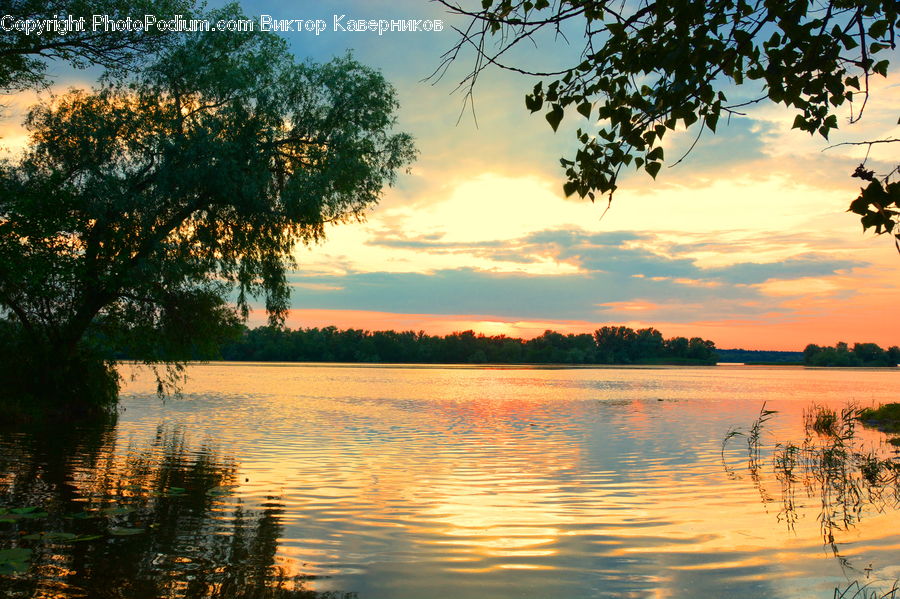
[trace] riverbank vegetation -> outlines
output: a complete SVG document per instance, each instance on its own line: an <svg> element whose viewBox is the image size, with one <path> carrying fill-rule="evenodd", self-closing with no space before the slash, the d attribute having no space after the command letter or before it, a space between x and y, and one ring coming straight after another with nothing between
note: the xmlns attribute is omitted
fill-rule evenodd
<svg viewBox="0 0 900 599"><path fill-rule="evenodd" d="M720 349L716 348L719 363L730 363L786 365L803 365L803 352L794 351L755 350L735 349Z"/></svg>
<svg viewBox="0 0 900 599"><path fill-rule="evenodd" d="M605 326L590 334L564 334L549 330L537 337L527 340L502 335L488 336L471 331L457 332L443 336L410 331L368 331L356 329L339 330L335 327L295 329L264 327L244 331L240 338L225 344L220 352L223 359L238 361L355 362L390 363L476 363L510 364L523 363L571 364L716 364L715 343L699 338L676 337L665 339L660 331L653 328L636 330L623 326Z"/></svg>
<svg viewBox="0 0 900 599"><path fill-rule="evenodd" d="M851 349L847 343L839 342L833 347L827 346L823 347L813 344L808 345L803 351L803 364L809 366L838 367L896 367L900 361L900 347L892 346L886 350L873 343L855 343Z"/></svg>
<svg viewBox="0 0 900 599"><path fill-rule="evenodd" d="M861 409L858 413L857 418L865 426L875 427L885 432L892 433L900 433L900 403L888 403L875 408L874 407Z"/></svg>
<svg viewBox="0 0 900 599"><path fill-rule="evenodd" d="M732 477L740 478L744 472L757 488L764 503L781 502L776 518L792 531L807 500L818 500L818 520L824 544L850 570L856 569L850 562L850 557L842 553L841 533L855 526L864 519L900 505L900 464L895 458L894 444L886 435L879 440L858 434L857 425L874 426L876 420L900 422L900 404L889 404L880 408L859 410L855 405L847 405L838 411L828 406L813 404L803 411L804 440L800 441L780 441L772 444L767 441L771 421L779 415L777 411L767 409L764 403L757 420L748 427L729 431L723 439L722 450L723 465ZM741 468L730 453L731 440L743 437L747 448L746 468Z"/></svg>

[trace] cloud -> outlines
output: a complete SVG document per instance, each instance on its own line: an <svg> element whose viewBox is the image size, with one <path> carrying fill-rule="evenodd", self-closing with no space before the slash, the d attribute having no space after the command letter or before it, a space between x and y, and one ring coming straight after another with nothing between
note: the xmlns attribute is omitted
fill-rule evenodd
<svg viewBox="0 0 900 599"><path fill-rule="evenodd" d="M594 233L574 228L538 231L505 244L501 250L496 242L455 242L424 238L374 240L372 244L427 250L496 253L514 253L519 260L536 262L549 259L577 267L576 273L534 275L520 272L494 272L472 268L440 269L430 272L350 272L342 276L292 274L294 306L306 309L365 310L396 313L473 314L509 319L590 320L633 317L637 305L644 317L683 321L714 317L739 318L771 312L785 292L785 284L761 286L771 281L814 281L867 266L866 262L805 253L774 263L746 262L705 269L690 258L664 255L648 249L661 244L654 235L625 232ZM814 284L810 287L821 293L828 290L839 291L839 286Z"/></svg>
<svg viewBox="0 0 900 599"><path fill-rule="evenodd" d="M741 108L748 114L720 120L717 134L706 131L681 165L663 169L655 182L641 170L624 173L610 210L601 217L607 205L563 197L558 157L572 157L579 146L573 130L592 125L570 110L555 135L541 114L528 115L523 99L535 80L494 69L481 78L475 90L475 122L461 94L452 92L471 66L463 57L435 84L421 82L440 62L441 54L458 39L442 7L417 0L325 1L296 14L295 8L275 0L247 0L246 11L288 18L330 18L333 13L381 18L447 18L448 28L437 34L284 35L297 55L322 61L352 48L358 60L380 69L397 88L400 104L398 129L412 133L422 154L410 175L402 175L367 222L329 229L329 242L297 254L304 271L294 274L294 306L351 315L363 326L376 313L393 322L418 322L427 327L494 321L532 331L546 323L638 322L672 326L672 334L717 334L733 346L748 338L762 348L796 330L797 342L833 342L830 331L875 331L876 314L889 314L898 301L898 286L884 273L896 270L896 258L887 242L860 235L858 218L845 212L860 183L848 176L865 155L865 146L841 146L823 151L829 144L900 135L896 121L900 84L875 77L864 120L850 127L845 113L829 141L791 129L795 111L765 102ZM549 70L577 53L581 32L573 32L572 45L541 38L537 48L517 48L512 60ZM673 165L694 142L698 129L666 133L666 166ZM891 170L895 147L885 144L874 149L867 164L879 171ZM753 85L726 90L731 101L753 100Z"/></svg>

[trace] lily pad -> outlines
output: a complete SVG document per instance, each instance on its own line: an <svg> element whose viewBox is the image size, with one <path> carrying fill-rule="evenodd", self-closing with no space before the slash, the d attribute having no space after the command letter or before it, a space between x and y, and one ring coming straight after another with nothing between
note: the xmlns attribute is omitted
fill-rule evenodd
<svg viewBox="0 0 900 599"><path fill-rule="evenodd" d="M21 508L13 508L9 510L11 514L23 515L30 514L36 512L41 508L37 507L23 507Z"/></svg>
<svg viewBox="0 0 900 599"><path fill-rule="evenodd" d="M221 496L228 495L232 493L235 487L233 486L220 486L211 488L206 491L206 495L215 497L216 496Z"/></svg>
<svg viewBox="0 0 900 599"><path fill-rule="evenodd" d="M53 542L78 542L94 540L102 538L102 535L79 535L74 533L60 532L43 532L23 536L22 538L28 540L35 540Z"/></svg>
<svg viewBox="0 0 900 599"><path fill-rule="evenodd" d="M26 548L11 548L13 549L0 550L0 575L6 575L24 573L28 569L31 557L31 550Z"/></svg>
<svg viewBox="0 0 900 599"><path fill-rule="evenodd" d="M10 510L6 514L0 515L0 521L5 522L13 522L22 519L26 519L43 518L48 516L48 513L44 511L37 511L41 508L33 507L29 507L27 508L14 508Z"/></svg>
<svg viewBox="0 0 900 599"><path fill-rule="evenodd" d="M181 487L173 487L175 486L169 488L162 491L156 491L150 492L150 496L163 497L178 497L186 495L186 489Z"/></svg>
<svg viewBox="0 0 900 599"><path fill-rule="evenodd" d="M114 527L110 529L110 534L117 536L130 536L143 533L146 530L143 528Z"/></svg>
<svg viewBox="0 0 900 599"><path fill-rule="evenodd" d="M101 515L97 512L93 511L85 511L70 515L64 517L70 519L96 519Z"/></svg>
<svg viewBox="0 0 900 599"><path fill-rule="evenodd" d="M59 532L43 532L39 533L29 534L22 537L23 539L30 540L59 541L68 541L78 537L78 535L73 533Z"/></svg>

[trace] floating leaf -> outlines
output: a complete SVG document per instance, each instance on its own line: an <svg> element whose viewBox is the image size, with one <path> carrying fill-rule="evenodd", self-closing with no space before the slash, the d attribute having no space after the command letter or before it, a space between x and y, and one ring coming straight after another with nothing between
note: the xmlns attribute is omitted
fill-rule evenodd
<svg viewBox="0 0 900 599"><path fill-rule="evenodd" d="M13 549L0 550L0 575L6 575L24 573L28 569L32 551L30 549L22 548L11 548Z"/></svg>
<svg viewBox="0 0 900 599"><path fill-rule="evenodd" d="M175 497L182 496L186 494L186 489L181 487L169 487L171 488L160 491L151 491L149 494L154 497Z"/></svg>
<svg viewBox="0 0 900 599"><path fill-rule="evenodd" d="M10 510L10 513L20 515L30 514L35 512L40 509L37 507L24 507L22 508L14 508Z"/></svg>
<svg viewBox="0 0 900 599"><path fill-rule="evenodd" d="M0 518L0 521L10 523L22 519L28 519L43 518L48 516L48 513L43 511L34 511L40 508L14 508Z"/></svg>
<svg viewBox="0 0 900 599"><path fill-rule="evenodd" d="M28 540L55 541L71 541L79 537L77 534L64 532L43 532L23 536L22 538Z"/></svg>
<svg viewBox="0 0 900 599"><path fill-rule="evenodd" d="M146 531L142 528L115 527L112 527L109 532L115 536L128 536L140 534Z"/></svg>
<svg viewBox="0 0 900 599"><path fill-rule="evenodd" d="M70 519L94 519L99 517L99 513L94 511L85 511L70 515L64 517Z"/></svg>
<svg viewBox="0 0 900 599"><path fill-rule="evenodd" d="M104 537L101 535L81 535L71 541L74 542L82 542L91 541L101 539Z"/></svg>

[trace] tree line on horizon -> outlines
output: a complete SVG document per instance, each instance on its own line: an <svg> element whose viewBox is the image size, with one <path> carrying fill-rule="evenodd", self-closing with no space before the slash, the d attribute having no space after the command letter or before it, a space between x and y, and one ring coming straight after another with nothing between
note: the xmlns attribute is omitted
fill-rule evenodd
<svg viewBox="0 0 900 599"><path fill-rule="evenodd" d="M549 330L537 337L528 340L502 335L488 336L469 330L441 336L411 331L370 331L358 329L339 329L335 327L290 329L264 326L244 330L240 337L223 345L221 349L221 359L234 361L341 362L400 363L491 363L502 364L525 363L562 364L715 364L717 359L714 342L700 338L673 337L666 340L655 327L636 330L623 326L604 326L590 334L564 334Z"/></svg>
<svg viewBox="0 0 900 599"><path fill-rule="evenodd" d="M806 366L850 367L896 367L900 361L900 346L891 346L886 350L874 343L855 343L851 349L846 342L838 342L834 347L828 346L821 347L814 344L808 344L803 353L803 361Z"/></svg>

